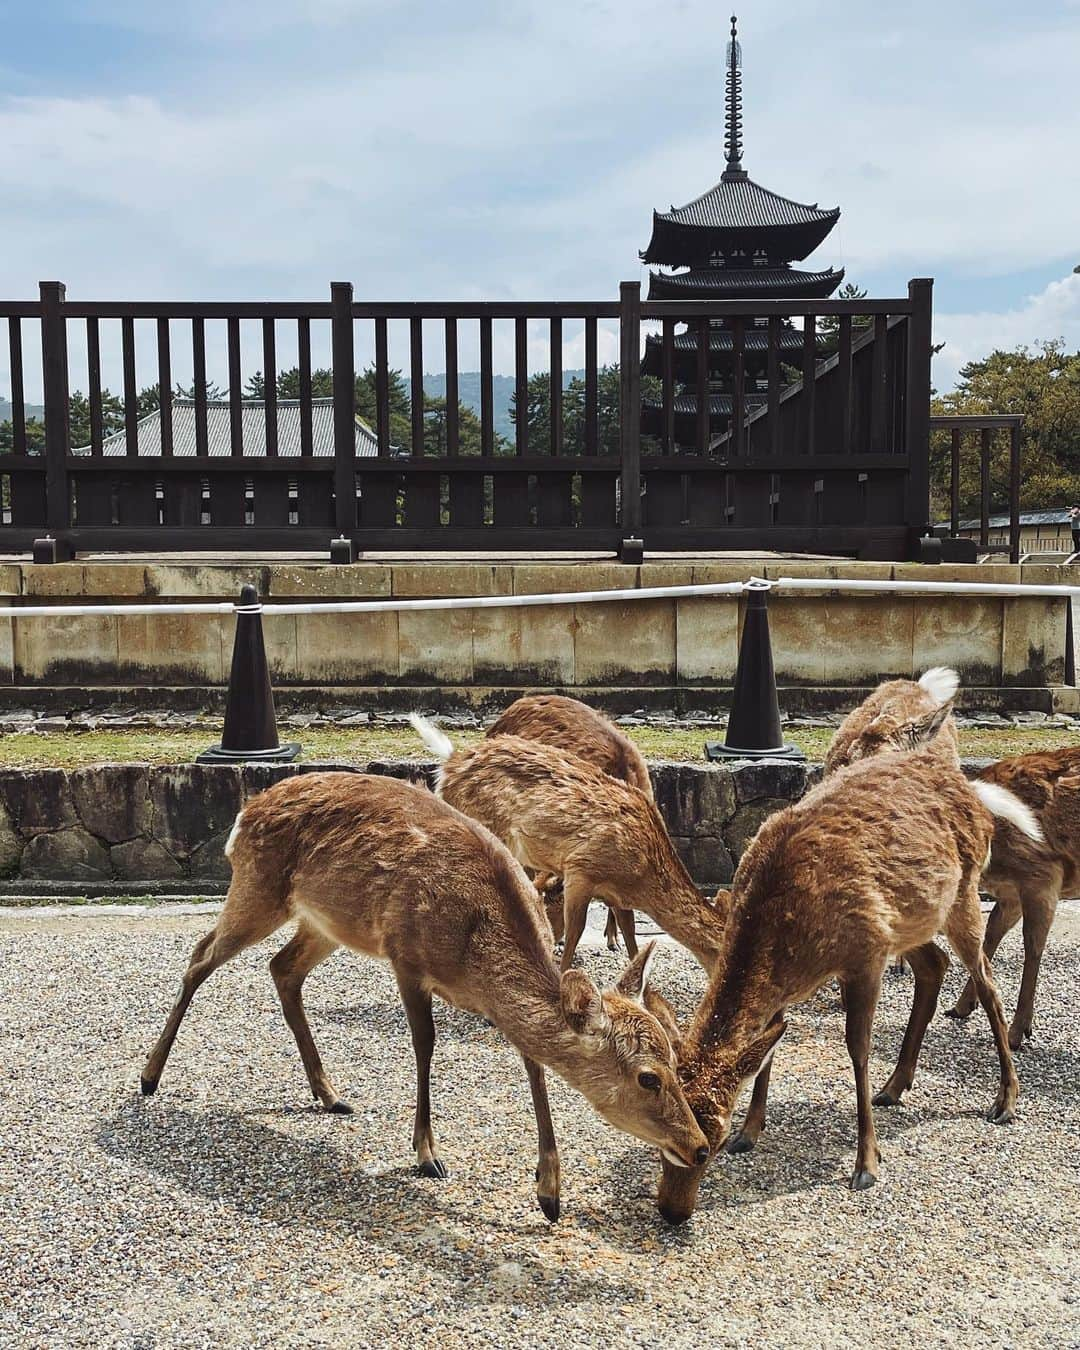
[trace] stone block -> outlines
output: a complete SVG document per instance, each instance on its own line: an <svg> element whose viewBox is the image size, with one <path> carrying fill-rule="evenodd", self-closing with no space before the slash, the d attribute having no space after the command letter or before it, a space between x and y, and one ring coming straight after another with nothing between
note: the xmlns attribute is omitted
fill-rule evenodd
<svg viewBox="0 0 1080 1350"><path fill-rule="evenodd" d="M80 594L87 597L134 601L143 598L154 598L160 593L147 579L147 569L144 564L131 562L83 563Z"/></svg>
<svg viewBox="0 0 1080 1350"><path fill-rule="evenodd" d="M1063 683L1064 677L1068 599L1010 598L1003 599L1003 624L1001 682L1008 685L1035 686Z"/></svg>
<svg viewBox="0 0 1080 1350"><path fill-rule="evenodd" d="M248 763L241 766L241 791L244 804L263 791L286 778L296 776L301 770L301 765L294 763Z"/></svg>
<svg viewBox="0 0 1080 1350"><path fill-rule="evenodd" d="M965 595L920 597L914 608L913 674L917 675L931 666L945 665L957 669L964 685L997 685L1001 675L1003 598Z"/></svg>
<svg viewBox="0 0 1080 1350"><path fill-rule="evenodd" d="M251 564L195 563L177 564L157 562L145 565L145 582L148 595L166 598L237 600L243 585L254 584L259 598L267 598L272 567Z"/></svg>
<svg viewBox="0 0 1080 1350"><path fill-rule="evenodd" d="M36 835L26 847L22 855L20 871L23 878L68 881L100 881L110 879L112 875L108 851L83 828L73 827Z"/></svg>
<svg viewBox="0 0 1080 1350"><path fill-rule="evenodd" d="M748 563L722 562L708 562L704 563L695 563L693 567L693 584L726 584L736 582L745 582L751 573L757 571L761 574L757 565L752 566Z"/></svg>
<svg viewBox="0 0 1080 1350"><path fill-rule="evenodd" d="M864 596L831 596L817 603L821 624L820 644L824 662L823 683L833 685L877 685L881 680L894 677L909 678L913 675L913 649L915 616L923 598L915 600L902 596L880 594Z"/></svg>
<svg viewBox="0 0 1080 1350"><path fill-rule="evenodd" d="M723 826L734 814L736 807L735 787L730 769L726 766L706 764L696 765L673 763L659 763L650 768L655 801L667 828L672 835L691 838L718 836Z"/></svg>
<svg viewBox="0 0 1080 1350"><path fill-rule="evenodd" d="M590 603L574 606L575 638L575 680L578 685L613 684L669 684L674 680L676 664L676 602L671 600Z"/></svg>
<svg viewBox="0 0 1080 1350"><path fill-rule="evenodd" d="M764 799L786 799L790 801L798 800L805 792L807 777L807 767L806 763L778 760L764 760L739 763L731 768L730 773L733 781L735 797L739 805Z"/></svg>
<svg viewBox="0 0 1080 1350"><path fill-rule="evenodd" d="M574 611L572 606L539 606L522 608L472 610L473 678L479 683L520 688L533 684L544 686L572 685L575 681Z"/></svg>
<svg viewBox="0 0 1080 1350"><path fill-rule="evenodd" d="M680 857L695 883L709 888L729 884L734 874L735 864L730 852L719 837L696 836L691 838L675 837L673 842Z"/></svg>
<svg viewBox="0 0 1080 1350"><path fill-rule="evenodd" d="M692 585L694 580L694 568L692 564L665 562L645 562L637 568L637 585L642 588Z"/></svg>
<svg viewBox="0 0 1080 1350"><path fill-rule="evenodd" d="M13 683L15 679L15 621L10 618L0 618L0 685Z"/></svg>
<svg viewBox="0 0 1080 1350"><path fill-rule="evenodd" d="M346 615L312 614L296 615L296 681L302 684L396 684L399 670L399 644L398 615L395 611Z"/></svg>
<svg viewBox="0 0 1080 1350"><path fill-rule="evenodd" d="M513 570L514 594L526 594L568 593L599 590L637 588L637 569L620 563L587 562L583 563L567 563L519 564Z"/></svg>
<svg viewBox="0 0 1080 1350"><path fill-rule="evenodd" d="M213 615L163 613L159 615L117 615L117 673L123 678L139 684L177 683L220 684L227 678L228 665L223 663L222 640L227 640L230 654L233 620L229 617Z"/></svg>
<svg viewBox="0 0 1080 1350"><path fill-rule="evenodd" d="M314 600L340 600L387 597L391 596L391 568L383 563L359 562L351 565L295 566L280 564L269 568L268 597L276 599L299 597Z"/></svg>
<svg viewBox="0 0 1080 1350"><path fill-rule="evenodd" d="M0 805L0 877L5 877L18 873L18 864L25 844L17 831L5 806Z"/></svg>
<svg viewBox="0 0 1080 1350"><path fill-rule="evenodd" d="M394 598L464 597L512 594L513 576L511 569L478 563L430 563L411 565L394 565L391 571L391 589Z"/></svg>
<svg viewBox="0 0 1080 1350"><path fill-rule="evenodd" d="M790 800L782 798L766 798L748 803L740 807L723 832L723 839L735 858L739 859L766 819L778 810L784 809L792 804Z"/></svg>
<svg viewBox="0 0 1080 1350"><path fill-rule="evenodd" d="M189 765L154 767L149 772L149 790L153 813L153 834L175 857L184 858L190 856L209 839L221 833L228 834L241 807L240 770L236 765Z"/></svg>
<svg viewBox="0 0 1080 1350"><path fill-rule="evenodd" d="M76 562L44 564L25 563L22 569L22 592L25 596L38 598L51 597L77 598L84 594L84 564Z"/></svg>
<svg viewBox="0 0 1080 1350"><path fill-rule="evenodd" d="M848 579L889 581L893 576L893 564L888 562L811 560L778 559L778 560L755 564L755 570L767 579L776 580L782 577L837 580ZM812 595L828 592L826 587L820 592L810 591L798 593Z"/></svg>
<svg viewBox="0 0 1080 1350"><path fill-rule="evenodd" d="M136 838L123 843L113 845L108 854L117 879L135 882L160 881L180 878L185 875L183 866L156 840L145 838Z"/></svg>
<svg viewBox="0 0 1080 1350"><path fill-rule="evenodd" d="M117 617L110 615L70 616L19 618L14 620L14 665L16 682L28 684L108 684L115 680L118 656ZM66 564L42 565L42 570L53 570Z"/></svg>
<svg viewBox="0 0 1080 1350"><path fill-rule="evenodd" d="M29 769L25 770L8 770L0 774L0 800L10 820L23 836L28 836L78 824L67 774L62 769Z"/></svg>
<svg viewBox="0 0 1080 1350"><path fill-rule="evenodd" d="M455 684L471 682L473 675L472 613L466 610L436 610L432 611L401 611L398 616L398 674L401 679L414 683Z"/></svg>
<svg viewBox="0 0 1080 1350"><path fill-rule="evenodd" d="M192 852L189 861L191 879L198 880L230 881L232 875L231 866L225 855L224 850L231 828L221 832L208 839Z"/></svg>
<svg viewBox="0 0 1080 1350"><path fill-rule="evenodd" d="M770 632L776 677L779 683L819 685L825 683L825 651L826 641L823 604L821 600L799 594L790 598L770 595L768 605ZM742 616L745 612L745 602L740 607L740 635Z"/></svg>
<svg viewBox="0 0 1080 1350"><path fill-rule="evenodd" d="M733 682L737 663L739 624L739 606L738 597L681 598L676 601L676 673L679 684L701 683L720 684Z"/></svg>
<svg viewBox="0 0 1080 1350"><path fill-rule="evenodd" d="M0 564L0 595L7 597L14 597L22 594L22 567L18 564Z"/></svg>
<svg viewBox="0 0 1080 1350"><path fill-rule="evenodd" d="M265 649L272 683L291 683L296 681L297 663L297 615L265 615L262 622ZM235 628L233 621L227 620L222 623L222 664L223 678L226 682L230 675ZM348 616L339 616L346 622L352 621Z"/></svg>
<svg viewBox="0 0 1080 1350"><path fill-rule="evenodd" d="M149 769L140 765L109 765L81 769L71 772L69 782L74 806L80 820L87 830L100 839L115 844L149 833L151 826L151 811L149 795Z"/></svg>

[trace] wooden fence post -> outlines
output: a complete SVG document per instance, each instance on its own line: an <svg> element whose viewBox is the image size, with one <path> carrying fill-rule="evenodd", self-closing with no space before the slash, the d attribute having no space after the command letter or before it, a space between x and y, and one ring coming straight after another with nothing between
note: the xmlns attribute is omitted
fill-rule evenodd
<svg viewBox="0 0 1080 1350"><path fill-rule="evenodd" d="M335 560L344 561L352 558L351 538L356 528L355 425L355 364L352 308L353 302L353 285L348 282L331 283L332 318L331 323L335 468L334 474L335 522L339 534L351 542L348 550L341 546L331 554Z"/></svg>
<svg viewBox="0 0 1080 1350"><path fill-rule="evenodd" d="M65 287L62 282L40 282L39 289L41 308L41 327L45 438L46 527L52 535L70 528L70 498L66 460L69 453L69 401L66 320L64 313ZM68 541L58 541L62 546L53 551L57 560L70 556Z"/></svg>
<svg viewBox="0 0 1080 1350"><path fill-rule="evenodd" d="M930 524L929 452L932 327L932 278L917 278L909 281L908 293L912 308L908 318L906 392L905 402L906 424L905 448L908 460L907 523L909 528L912 557L918 557L918 541Z"/></svg>
<svg viewBox="0 0 1080 1350"><path fill-rule="evenodd" d="M643 554L643 542L641 536L640 420L641 415L640 380L640 339L641 307L640 282L623 282L620 286L620 394L621 510L620 514L621 534L620 559L629 563L641 563Z"/></svg>

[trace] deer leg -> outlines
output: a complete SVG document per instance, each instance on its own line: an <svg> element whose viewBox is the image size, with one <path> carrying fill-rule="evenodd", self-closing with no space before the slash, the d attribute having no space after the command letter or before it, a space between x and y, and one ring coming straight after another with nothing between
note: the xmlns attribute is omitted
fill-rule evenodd
<svg viewBox="0 0 1080 1350"><path fill-rule="evenodd" d="M179 1028L195 992L213 971L243 950L267 937L285 922L288 916L282 907L266 908L259 905L245 904L234 887L230 891L215 928L197 942L182 980L180 991L169 1013L164 1027L146 1062L141 1077L142 1095L150 1095L155 1092Z"/></svg>
<svg viewBox="0 0 1080 1350"><path fill-rule="evenodd" d="M868 1063L873 1020L879 995L883 965L871 972L847 978L846 1040L854 1072L857 1102L858 1130L858 1147L855 1167L850 1184L853 1190L865 1190L876 1183L880 1161L880 1150L877 1143L870 1089Z"/></svg>
<svg viewBox="0 0 1080 1350"><path fill-rule="evenodd" d="M547 889L542 896L545 909L553 934L556 943L563 940L565 932L564 889L561 880Z"/></svg>
<svg viewBox="0 0 1080 1350"><path fill-rule="evenodd" d="M412 1145L416 1152L418 1168L421 1175L444 1180L448 1175L447 1169L438 1157L431 1123L430 1100L430 1068L435 1039L431 994L405 972L394 970L411 1032L417 1068L417 1094Z"/></svg>
<svg viewBox="0 0 1080 1350"><path fill-rule="evenodd" d="M618 943L616 917L616 912L613 908L609 906L605 928L605 937L608 950L614 952L618 950Z"/></svg>
<svg viewBox="0 0 1080 1350"><path fill-rule="evenodd" d="M1043 953L1054 915L1060 886L1029 891L1023 896L1023 935L1025 954L1020 991L1014 1017L1009 1029L1009 1044L1012 1051L1020 1050L1025 1038L1031 1037L1035 992Z"/></svg>
<svg viewBox="0 0 1080 1350"><path fill-rule="evenodd" d="M612 913L622 934L628 957L633 960L638 954L635 925L635 913L633 909L617 909L613 911L609 910L609 926L612 922Z"/></svg>
<svg viewBox="0 0 1080 1350"><path fill-rule="evenodd" d="M1010 1123L1014 1118L1019 1086L1010 1049L1002 1005L981 940L981 916L979 908L977 887L973 884L966 890L962 890L948 917L946 935L954 950L969 970L979 999L989 1020L999 1058L1000 1070L1000 1084L998 1094L986 1117L996 1124Z"/></svg>
<svg viewBox="0 0 1080 1350"><path fill-rule="evenodd" d="M589 903L592 895L592 885L590 880L575 873L564 876L564 911L565 933L564 948L561 961L561 970L565 971L571 968L575 952L585 927Z"/></svg>
<svg viewBox="0 0 1080 1350"><path fill-rule="evenodd" d="M771 1058L755 1079L751 1101L740 1131L730 1139L727 1145L727 1151L732 1154L746 1153L752 1150L765 1127L767 1098L772 1064Z"/></svg>
<svg viewBox="0 0 1080 1350"><path fill-rule="evenodd" d="M271 960L270 969L279 997L286 1022L295 1038L313 1095L327 1111L337 1114L352 1114L352 1107L339 1096L325 1072L306 1017L302 999L302 985L308 973L338 948L338 944L302 922L295 935Z"/></svg>
<svg viewBox="0 0 1080 1350"><path fill-rule="evenodd" d="M905 954L908 963L914 972L915 986L912 1007L896 1067L885 1085L873 1098L873 1105L888 1107L899 1103L903 1094L912 1084L919 1054L926 1030L935 1012L940 991L949 963L946 953L934 943L930 942Z"/></svg>
<svg viewBox="0 0 1080 1350"><path fill-rule="evenodd" d="M1011 892L997 897L995 905L988 918L983 941L983 948L988 960L992 959L1002 939L1021 918L1022 909L1018 893ZM955 1005L945 1011L945 1016L962 1021L970 1016L978 1002L974 981L969 979Z"/></svg>
<svg viewBox="0 0 1080 1350"><path fill-rule="evenodd" d="M538 1203L546 1218L551 1222L557 1221L560 1214L560 1165L547 1093L543 1066L528 1058L522 1057L528 1076L538 1131L538 1163L536 1173Z"/></svg>

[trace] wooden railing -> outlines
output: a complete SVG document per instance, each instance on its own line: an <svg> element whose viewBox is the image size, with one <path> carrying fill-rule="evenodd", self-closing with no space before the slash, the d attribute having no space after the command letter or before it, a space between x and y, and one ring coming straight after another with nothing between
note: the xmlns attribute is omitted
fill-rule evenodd
<svg viewBox="0 0 1080 1350"><path fill-rule="evenodd" d="M930 417L931 432L950 432L950 531L955 537L960 531L961 468L965 437L978 435L980 498L979 550L984 553L1007 553L1011 562L1020 562L1021 552L1020 495L1021 475L1020 435L1024 418L1021 414L946 416ZM991 463L997 438L1007 433L1009 448L1009 477L1008 494L1009 544L991 544L989 540L991 505Z"/></svg>
<svg viewBox="0 0 1080 1350"><path fill-rule="evenodd" d="M82 549L326 549L332 536L345 536L358 550L611 550L631 556L634 538L653 549L766 548L905 558L929 521L928 456L931 283L922 281L894 300L642 303L639 283L623 283L617 302L378 303L355 299L350 283L333 284L329 303L92 303L67 301L62 283L42 283L37 302L0 303L8 334L12 420L0 466L5 511L0 546L20 550L46 531ZM718 436L710 423L708 341L718 322L731 335L733 370L729 427ZM680 321L704 339L685 393L701 395L690 444L677 435L674 339ZM659 437L642 439L642 328L658 323L663 353ZM508 439L496 431L494 385L497 350L512 367L518 413L537 399L536 367L544 371L542 417L520 415ZM24 408L35 325L41 330L44 444L33 444ZM436 444L423 388L424 365L443 364L447 391ZM481 374L478 416L459 404L462 350ZM801 324L800 379L786 388L780 374L793 346L787 318ZM767 392L758 399L744 384L749 349L767 374ZM835 353L823 361L817 323L836 316ZM365 406L370 432L357 425L357 367L368 368ZM563 375L569 354L583 374L569 408ZM397 368L409 372L409 406L391 405ZM85 388L80 435L73 444L70 393ZM262 374L262 395L254 405L243 393L254 364ZM101 371L112 368L121 384L118 402L108 400ZM207 374L227 371L228 393L215 400ZM139 400L148 375L158 389L151 411ZM287 401L277 391L282 370L295 377ZM179 375L191 385L182 402L173 397ZM601 335L609 346L609 364L600 362Z"/></svg>

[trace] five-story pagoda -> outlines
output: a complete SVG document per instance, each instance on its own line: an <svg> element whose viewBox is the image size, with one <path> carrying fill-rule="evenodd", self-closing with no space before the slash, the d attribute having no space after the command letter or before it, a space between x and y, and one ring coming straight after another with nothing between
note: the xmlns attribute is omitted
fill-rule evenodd
<svg viewBox="0 0 1080 1350"><path fill-rule="evenodd" d="M731 40L728 45L725 111L726 167L718 183L693 201L664 213L654 211L652 236L641 256L643 262L686 270L650 273L649 300L762 299L820 298L831 295L843 279L843 270L807 271L790 266L805 259L821 244L839 219L840 210L802 204L770 191L751 179L742 164L741 48L737 40L736 17L731 17ZM709 428L712 435L727 429L732 411L733 335L725 321L713 321L708 333ZM675 396L675 436L680 444L694 444L697 426L698 331L688 328L674 336L674 379L684 387ZM746 328L744 346L744 399L748 411L766 401L767 334L764 320ZM662 374L662 338L651 334L647 339L642 373L658 377ZM661 435L662 408L659 401L643 398L643 430L648 434ZM789 351L793 362L798 361L804 337L786 320L780 331L781 354Z"/></svg>

